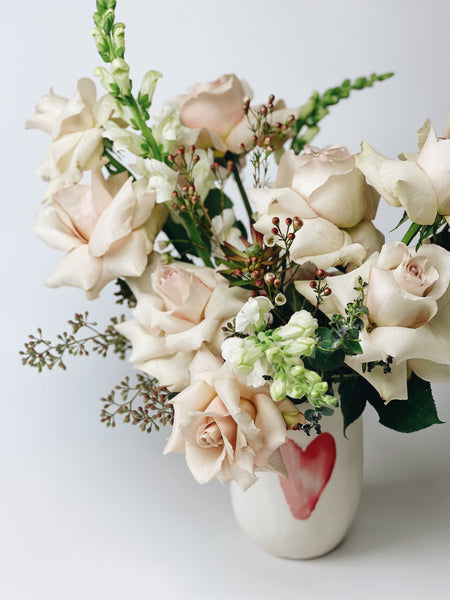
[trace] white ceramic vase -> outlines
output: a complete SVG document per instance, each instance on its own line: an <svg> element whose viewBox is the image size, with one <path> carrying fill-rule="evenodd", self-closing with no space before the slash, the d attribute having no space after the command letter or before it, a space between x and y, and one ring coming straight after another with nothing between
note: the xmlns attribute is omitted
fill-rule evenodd
<svg viewBox="0 0 450 600"><path fill-rule="evenodd" d="M362 483L363 458L362 419L358 420L348 427L345 438L343 432L343 421L341 412L338 408L332 416L321 419L322 432L319 436L313 433L308 437L303 431L288 431L288 440L281 450L289 475L288 481L272 473L260 472L258 481L244 492L234 483L231 487L231 495L234 514L241 528L254 542L272 555L297 559L305 559L317 557L327 553L337 546L345 536L358 508Z"/></svg>

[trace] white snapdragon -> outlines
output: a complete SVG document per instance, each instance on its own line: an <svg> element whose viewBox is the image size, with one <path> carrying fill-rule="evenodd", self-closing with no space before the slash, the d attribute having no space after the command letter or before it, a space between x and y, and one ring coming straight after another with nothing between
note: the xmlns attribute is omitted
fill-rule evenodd
<svg viewBox="0 0 450 600"><path fill-rule="evenodd" d="M175 189L177 184L178 174L164 163L155 159L140 159L132 166L136 173L148 179L148 188L156 191L157 196L156 201L158 204L171 201L172 197L172 193Z"/></svg>
<svg viewBox="0 0 450 600"><path fill-rule="evenodd" d="M180 112L174 103L167 103L154 117L154 122L152 128L153 135L158 145L162 145L166 152L171 152L182 138L186 128L181 124L180 117Z"/></svg>
<svg viewBox="0 0 450 600"><path fill-rule="evenodd" d="M112 141L114 150L116 151L120 151L125 149L138 156L142 153L142 145L143 141L140 136L128 129L125 129L110 121L105 124L105 130L103 133L103 137Z"/></svg>
<svg viewBox="0 0 450 600"><path fill-rule="evenodd" d="M141 97L148 96L148 103L152 101L155 89L159 79L163 76L161 72L153 70L149 70L144 76L139 93Z"/></svg>
<svg viewBox="0 0 450 600"><path fill-rule="evenodd" d="M111 64L111 74L121 93L125 96L130 94L131 88L131 83L129 77L129 66L126 61L121 58L115 58Z"/></svg>
<svg viewBox="0 0 450 600"><path fill-rule="evenodd" d="M270 300L266 297L260 296L258 297L249 299L242 308L236 317L236 322L235 326L236 332L240 333L253 334L256 330L264 328L273 321L270 312L274 307Z"/></svg>
<svg viewBox="0 0 450 600"><path fill-rule="evenodd" d="M299 338L308 338L315 336L315 332L318 326L317 320L306 310L300 310L292 315L287 324L278 329L278 333L282 338L284 340L299 340Z"/></svg>

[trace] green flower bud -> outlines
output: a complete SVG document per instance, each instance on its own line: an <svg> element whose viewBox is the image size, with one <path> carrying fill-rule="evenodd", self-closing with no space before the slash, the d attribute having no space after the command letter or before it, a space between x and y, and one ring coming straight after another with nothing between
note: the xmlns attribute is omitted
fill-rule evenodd
<svg viewBox="0 0 450 600"><path fill-rule="evenodd" d="M272 398L275 402L279 402L285 398L286 394L286 378L285 374L280 372L276 374L274 379L270 387L270 391Z"/></svg>
<svg viewBox="0 0 450 600"><path fill-rule="evenodd" d="M141 98L147 97L147 106L150 106L153 96L158 80L162 77L162 73L152 70L147 72L144 76L141 86L139 94Z"/></svg>
<svg viewBox="0 0 450 600"><path fill-rule="evenodd" d="M303 366L303 362L299 359L300 364L293 366L290 370L290 376L294 378L302 377L304 375L305 371L305 367Z"/></svg>
<svg viewBox="0 0 450 600"><path fill-rule="evenodd" d="M129 77L129 66L122 58L117 58L112 61L111 68L111 73L114 80L123 95L129 95L131 91L131 83Z"/></svg>
<svg viewBox="0 0 450 600"><path fill-rule="evenodd" d="M274 364L273 363L276 359L276 358L280 356L281 350L279 346L272 346L265 351L265 354L266 358L270 364Z"/></svg>
<svg viewBox="0 0 450 600"><path fill-rule="evenodd" d="M122 23L117 23L113 26L112 33L112 39L115 50L123 56L123 52L125 48L125 25Z"/></svg>

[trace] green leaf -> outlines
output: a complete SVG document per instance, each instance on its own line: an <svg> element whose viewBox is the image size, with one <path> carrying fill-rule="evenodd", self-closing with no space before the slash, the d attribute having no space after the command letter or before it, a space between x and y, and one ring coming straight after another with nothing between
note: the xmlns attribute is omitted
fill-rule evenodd
<svg viewBox="0 0 450 600"><path fill-rule="evenodd" d="M379 415L379 422L389 428L404 433L409 433L421 430L435 424L443 423L438 416L435 404L432 395L430 383L425 381L413 374L411 378L408 382L408 400L392 400L387 404L385 404L375 389L370 386L368 399Z"/></svg>
<svg viewBox="0 0 450 600"><path fill-rule="evenodd" d="M343 417L344 425L344 435L346 434L346 430L350 424L357 420L362 414L366 405L367 399L367 383L362 377L355 375L356 376L348 377L343 377L339 385L338 389L340 396L340 405Z"/></svg>
<svg viewBox="0 0 450 600"><path fill-rule="evenodd" d="M341 349L334 350L332 349L324 349L317 346L312 356L312 360L313 359L317 368L324 370L333 370L337 369L344 363L345 357L345 352Z"/></svg>
<svg viewBox="0 0 450 600"><path fill-rule="evenodd" d="M302 309L306 310L313 314L316 308L303 296L298 292L293 284L289 283L284 292L287 302L291 308L294 313ZM322 314L321 312L317 317L319 321L319 319Z"/></svg>
<svg viewBox="0 0 450 600"><path fill-rule="evenodd" d="M216 188L211 190L210 190L204 202L204 205L211 219L216 216L221 214L225 208L232 208L233 204L229 197L224 194L221 190Z"/></svg>
<svg viewBox="0 0 450 600"><path fill-rule="evenodd" d="M323 405L318 407L316 409L317 413L318 412L323 416L330 416L334 414L334 409L328 406Z"/></svg>
<svg viewBox="0 0 450 600"><path fill-rule="evenodd" d="M344 362L345 356L345 352L340 348L335 348L336 340L330 330L326 327L319 327L317 330L318 344L312 356L313 359L319 369L328 370L333 370L338 368Z"/></svg>
<svg viewBox="0 0 450 600"><path fill-rule="evenodd" d="M360 344L358 340L357 339L343 338L341 340L341 346L345 353L351 355L361 354L362 353L362 349Z"/></svg>

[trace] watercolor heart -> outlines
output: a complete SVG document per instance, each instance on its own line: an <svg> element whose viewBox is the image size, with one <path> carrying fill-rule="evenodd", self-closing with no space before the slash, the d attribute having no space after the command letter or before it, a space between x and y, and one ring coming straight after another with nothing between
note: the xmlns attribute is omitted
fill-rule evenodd
<svg viewBox="0 0 450 600"><path fill-rule="evenodd" d="M304 520L308 519L314 510L319 499L332 474L336 458L336 442L331 434L324 432L317 436L304 450L290 438L280 449L288 474L288 479L279 477L285 497L294 518Z"/></svg>

